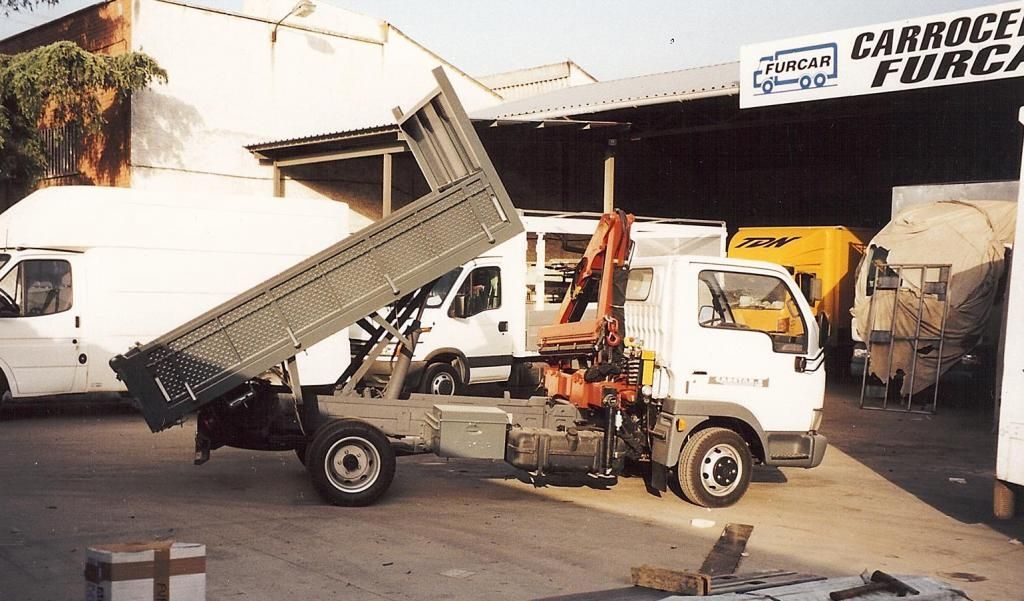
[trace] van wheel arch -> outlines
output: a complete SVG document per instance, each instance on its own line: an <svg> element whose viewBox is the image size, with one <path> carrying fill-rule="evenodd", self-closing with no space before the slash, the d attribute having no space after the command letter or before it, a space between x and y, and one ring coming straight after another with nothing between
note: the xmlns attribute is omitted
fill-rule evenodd
<svg viewBox="0 0 1024 601"><path fill-rule="evenodd" d="M470 378L470 371L468 361L462 353L455 349L438 349L426 357L424 372L428 369L430 365L437 363L443 363L450 364L455 370L461 379L464 385L468 385Z"/></svg>

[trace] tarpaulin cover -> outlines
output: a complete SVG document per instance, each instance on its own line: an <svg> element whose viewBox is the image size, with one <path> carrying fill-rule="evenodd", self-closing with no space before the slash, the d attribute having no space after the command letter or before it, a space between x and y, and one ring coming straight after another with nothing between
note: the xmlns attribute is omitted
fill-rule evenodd
<svg viewBox="0 0 1024 601"><path fill-rule="evenodd" d="M891 345L873 344L870 365L871 373L884 381L889 378L891 353L891 374L904 373L902 395L915 394L934 383L937 369L944 373L976 345L988 322L999 283L1005 272L1004 249L1013 242L1017 203L1004 201L943 201L906 208L872 239L867 254L858 269L853 313L861 340L869 341L869 330L889 330L893 320L894 298L896 303L893 333L895 337L916 337L918 308L923 307L918 339L940 337L944 302L926 294L922 303L919 272L906 271L903 278L911 282L899 291L877 290L869 298L866 288L873 248L888 249L887 265L946 264L951 266L940 365L938 342L919 341L916 346L910 341L896 341ZM874 328L869 319L869 312L873 314ZM928 280L935 280L934 270Z"/></svg>

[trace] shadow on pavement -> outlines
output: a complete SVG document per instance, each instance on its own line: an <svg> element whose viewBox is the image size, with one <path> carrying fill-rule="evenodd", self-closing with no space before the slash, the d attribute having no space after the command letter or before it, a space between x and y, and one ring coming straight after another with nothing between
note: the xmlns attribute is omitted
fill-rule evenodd
<svg viewBox="0 0 1024 601"><path fill-rule="evenodd" d="M992 512L992 495L996 449L996 437L991 409L975 407L952 407L940 405L935 415L859 409L859 386L831 386L826 396L825 419L822 430L828 436L830 444L871 469L876 473L937 510L962 523L983 524L1014 539L1024 537L1024 518L1005 521L995 519Z"/></svg>
<svg viewBox="0 0 1024 601"><path fill-rule="evenodd" d="M114 394L108 395L69 395L57 397L42 397L4 402L0 407L0 421L39 419L54 417L121 415L137 413L133 399Z"/></svg>

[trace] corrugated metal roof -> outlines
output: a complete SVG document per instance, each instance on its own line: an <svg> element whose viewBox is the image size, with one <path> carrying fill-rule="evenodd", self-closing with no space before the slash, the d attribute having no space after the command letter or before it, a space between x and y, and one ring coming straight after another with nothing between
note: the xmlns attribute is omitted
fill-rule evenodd
<svg viewBox="0 0 1024 601"><path fill-rule="evenodd" d="M265 150L270 150L281 147L288 147L303 144L310 144L322 142L330 142L346 140L378 134L399 131L398 125L391 123L327 133L255 143L244 147L251 152L257 152Z"/></svg>
<svg viewBox="0 0 1024 601"><path fill-rule="evenodd" d="M700 97L737 94L739 90L739 62L721 64L571 87L474 111L470 116L477 119L514 118L545 119L580 115L623 108L688 100Z"/></svg>
<svg viewBox="0 0 1024 601"><path fill-rule="evenodd" d="M556 90L519 100L515 100L472 112L470 116L474 121L539 122L564 119L568 117L637 106L683 101L702 97L737 94L739 89L739 62L733 62L682 70L582 85ZM322 143L342 142L375 135L399 131L396 124L382 124L313 135L255 143L245 147L250 153Z"/></svg>

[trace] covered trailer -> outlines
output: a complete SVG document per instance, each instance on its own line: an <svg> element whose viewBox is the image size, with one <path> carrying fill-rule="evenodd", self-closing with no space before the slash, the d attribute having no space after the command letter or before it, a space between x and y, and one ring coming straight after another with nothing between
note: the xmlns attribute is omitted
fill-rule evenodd
<svg viewBox="0 0 1024 601"><path fill-rule="evenodd" d="M915 204L906 208L872 239L857 272L853 313L857 338L865 342L868 358L867 371L882 381L899 380L900 395L907 398L937 383L939 377L957 364L963 357L982 343L994 348L998 336L997 313L993 308L1005 283L1007 253L1013 242L1017 209L1016 202L973 200L947 200L926 204Z"/></svg>

